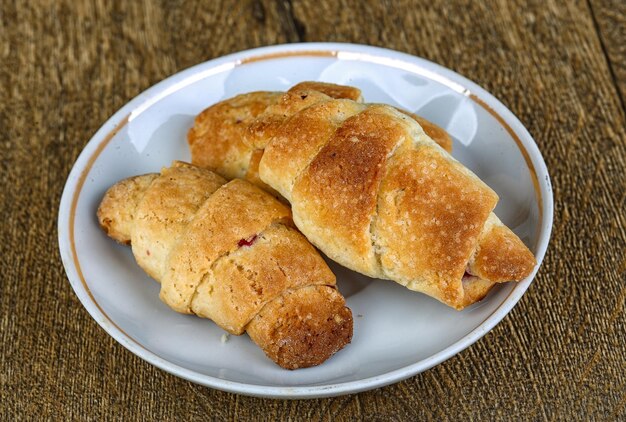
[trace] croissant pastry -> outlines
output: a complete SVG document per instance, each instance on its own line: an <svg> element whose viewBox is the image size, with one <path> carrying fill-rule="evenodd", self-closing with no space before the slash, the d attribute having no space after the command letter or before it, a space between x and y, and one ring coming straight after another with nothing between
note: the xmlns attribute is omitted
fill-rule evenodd
<svg viewBox="0 0 626 422"><path fill-rule="evenodd" d="M152 277L161 283L160 299L176 311L208 318L230 333L237 335L247 332L253 341L262 348L268 357L284 368L293 369L318 365L349 343L352 337L353 319L343 297L335 288L335 277L315 249L293 226L289 209L274 198L249 182L237 179L229 182L211 171L176 161L172 167L163 169L161 173L138 176L121 181L107 191L98 209L98 218L101 226L109 236L121 243L130 244L137 263Z"/></svg>
<svg viewBox="0 0 626 422"><path fill-rule="evenodd" d="M332 98L353 100L359 103L363 101L360 90L353 87L317 82L302 82L291 89L288 93L259 91L240 95L212 106L197 117L195 126L190 130L188 138L194 164L214 170L228 179L244 178L272 193L278 193L259 178L258 168L265 146L272 135L271 131L279 126L290 115L309 105ZM450 153L452 146L452 140L446 132L436 125L417 115L400 110L415 119L432 139ZM301 101L291 101L291 96L296 100L299 94ZM262 113L263 119L256 120Z"/></svg>
<svg viewBox="0 0 626 422"><path fill-rule="evenodd" d="M423 292L456 309L461 309L483 298L496 283L521 280L529 275L536 264L534 256L517 236L492 213L498 200L497 194L447 152L449 138L443 130L408 113L386 105L361 103L359 89L318 83L302 83L283 93L254 93L241 95L209 107L198 116L188 136L193 162L211 168L228 177L245 175L270 187L291 203L294 222L304 235L330 258L351 269L372 277L394 280L412 290Z"/></svg>

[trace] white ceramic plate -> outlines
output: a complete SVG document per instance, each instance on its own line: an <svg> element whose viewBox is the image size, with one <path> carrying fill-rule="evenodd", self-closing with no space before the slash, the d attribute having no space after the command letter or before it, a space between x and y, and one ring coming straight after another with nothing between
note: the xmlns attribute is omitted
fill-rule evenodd
<svg viewBox="0 0 626 422"><path fill-rule="evenodd" d="M373 280L333 265L340 286L355 317L353 342L319 367L290 371L273 364L247 336L232 337L224 344L220 340L224 331L208 320L174 313L158 299L158 285L137 267L129 248L115 244L99 229L95 216L98 203L107 188L124 177L155 171L177 159L190 160L185 137L195 115L208 106L223 99L252 90L285 90L301 80L316 80L359 86L368 102L386 102L417 113L445 128L455 139L453 155L489 184L501 197L495 213L524 240L542 263L552 225L553 203L548 171L533 139L516 117L500 102L477 85L454 72L420 58L385 49L349 44L290 44L250 50L203 63L172 76L139 95L108 120L87 144L69 175L60 206L58 226L61 256L71 285L91 316L114 338L133 353L168 372L206 386L254 396L297 398L330 396L366 390L402 380L434 366L468 347L495 326L513 307L531 283L534 273L524 281L497 286L485 300L459 313L426 296L408 290L392 282Z"/></svg>

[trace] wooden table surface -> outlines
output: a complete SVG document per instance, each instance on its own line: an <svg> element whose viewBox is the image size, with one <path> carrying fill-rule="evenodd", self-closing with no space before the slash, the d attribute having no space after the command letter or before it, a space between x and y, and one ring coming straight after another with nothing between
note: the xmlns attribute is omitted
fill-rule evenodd
<svg viewBox="0 0 626 422"><path fill-rule="evenodd" d="M1 202L0 249L0 419L32 418L77 419L307 419L482 420L505 419L626 419L626 181L625 99L626 95L626 3L622 1L501 1L472 2L437 0L414 2L326 0L298 1L207 1L205 5L182 1L64 1L2 2L0 6L0 129ZM58 253L56 223L58 205L65 180L81 149L104 121L134 96L167 76L205 60L252 47L299 41L342 41L382 46L421 56L461 73L493 93L518 116L535 138L551 172L556 205L554 230L547 256L533 285L515 308L489 335L447 362L398 384L359 394L327 399L292 401L251 398L205 388L172 376L142 361L113 340L89 316L68 284Z"/></svg>

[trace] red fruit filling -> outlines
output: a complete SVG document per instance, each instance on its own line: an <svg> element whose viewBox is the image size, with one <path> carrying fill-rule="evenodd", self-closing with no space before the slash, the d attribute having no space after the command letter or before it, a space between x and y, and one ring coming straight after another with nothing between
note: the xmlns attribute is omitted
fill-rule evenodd
<svg viewBox="0 0 626 422"><path fill-rule="evenodd" d="M258 236L256 234L246 239L243 239L239 240L238 245L238 247L249 246L251 246L256 240Z"/></svg>

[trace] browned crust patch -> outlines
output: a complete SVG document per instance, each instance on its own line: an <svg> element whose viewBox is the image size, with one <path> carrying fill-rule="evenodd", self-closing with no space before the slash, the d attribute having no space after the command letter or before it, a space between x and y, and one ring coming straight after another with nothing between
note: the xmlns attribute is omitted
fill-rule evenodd
<svg viewBox="0 0 626 422"><path fill-rule="evenodd" d="M428 293L451 306L459 307L463 300L463 290L461 282L468 261L475 248L484 223L497 202L497 195L485 185L467 173L460 164L426 145L416 149L408 148L398 151L389 164L381 189L379 203L379 212L374 231L381 255L381 263L387 275L412 289Z"/></svg>
<svg viewBox="0 0 626 422"><path fill-rule="evenodd" d="M300 228L314 244L322 244L326 253L341 264L370 276L381 276L370 234L370 224L376 212L378 188L384 172L387 159L398 143L407 137L406 127L402 121L391 116L386 106L373 106L344 121L303 173L294 186L292 204L295 218Z"/></svg>
<svg viewBox="0 0 626 422"><path fill-rule="evenodd" d="M320 92L313 90L301 90L295 91L291 90L280 95L275 103L268 107L263 114L251 123L246 133L246 142L252 147L258 149L264 149L271 140L276 134L286 119L304 109L320 102L327 101L332 98Z"/></svg>
<svg viewBox="0 0 626 422"><path fill-rule="evenodd" d="M206 109L196 117L194 126L189 130L188 139L193 164L216 171L228 179L245 176L251 154L254 148L247 143L245 137L249 127L265 110L279 99L281 93L259 91L240 95L220 102Z"/></svg>
<svg viewBox="0 0 626 422"><path fill-rule="evenodd" d="M345 300L334 288L326 286L311 286L288 292L266 305L247 327L247 331L253 341L262 347L267 356L284 368L295 369L319 365L350 342L352 337L353 325L352 313L345 305Z"/></svg>
<svg viewBox="0 0 626 422"><path fill-rule="evenodd" d="M452 140L448 133L443 129L437 125L429 121L424 118L414 114L411 114L411 116L423 129L427 136L428 136L440 146L449 153L453 152L452 151Z"/></svg>
<svg viewBox="0 0 626 422"><path fill-rule="evenodd" d="M289 199L293 185L298 176L309 164L320 150L331 138L334 133L344 120L363 110L366 106L345 100L332 100L321 102L311 106L287 119L278 130L275 136L265 150L259 170L263 179L274 187L284 196Z"/></svg>
<svg viewBox="0 0 626 422"><path fill-rule="evenodd" d="M477 276L496 282L519 281L530 275L536 264L536 260L534 256L517 236L507 227L499 225L493 227L491 230L481 236L479 247L471 265L471 272Z"/></svg>

